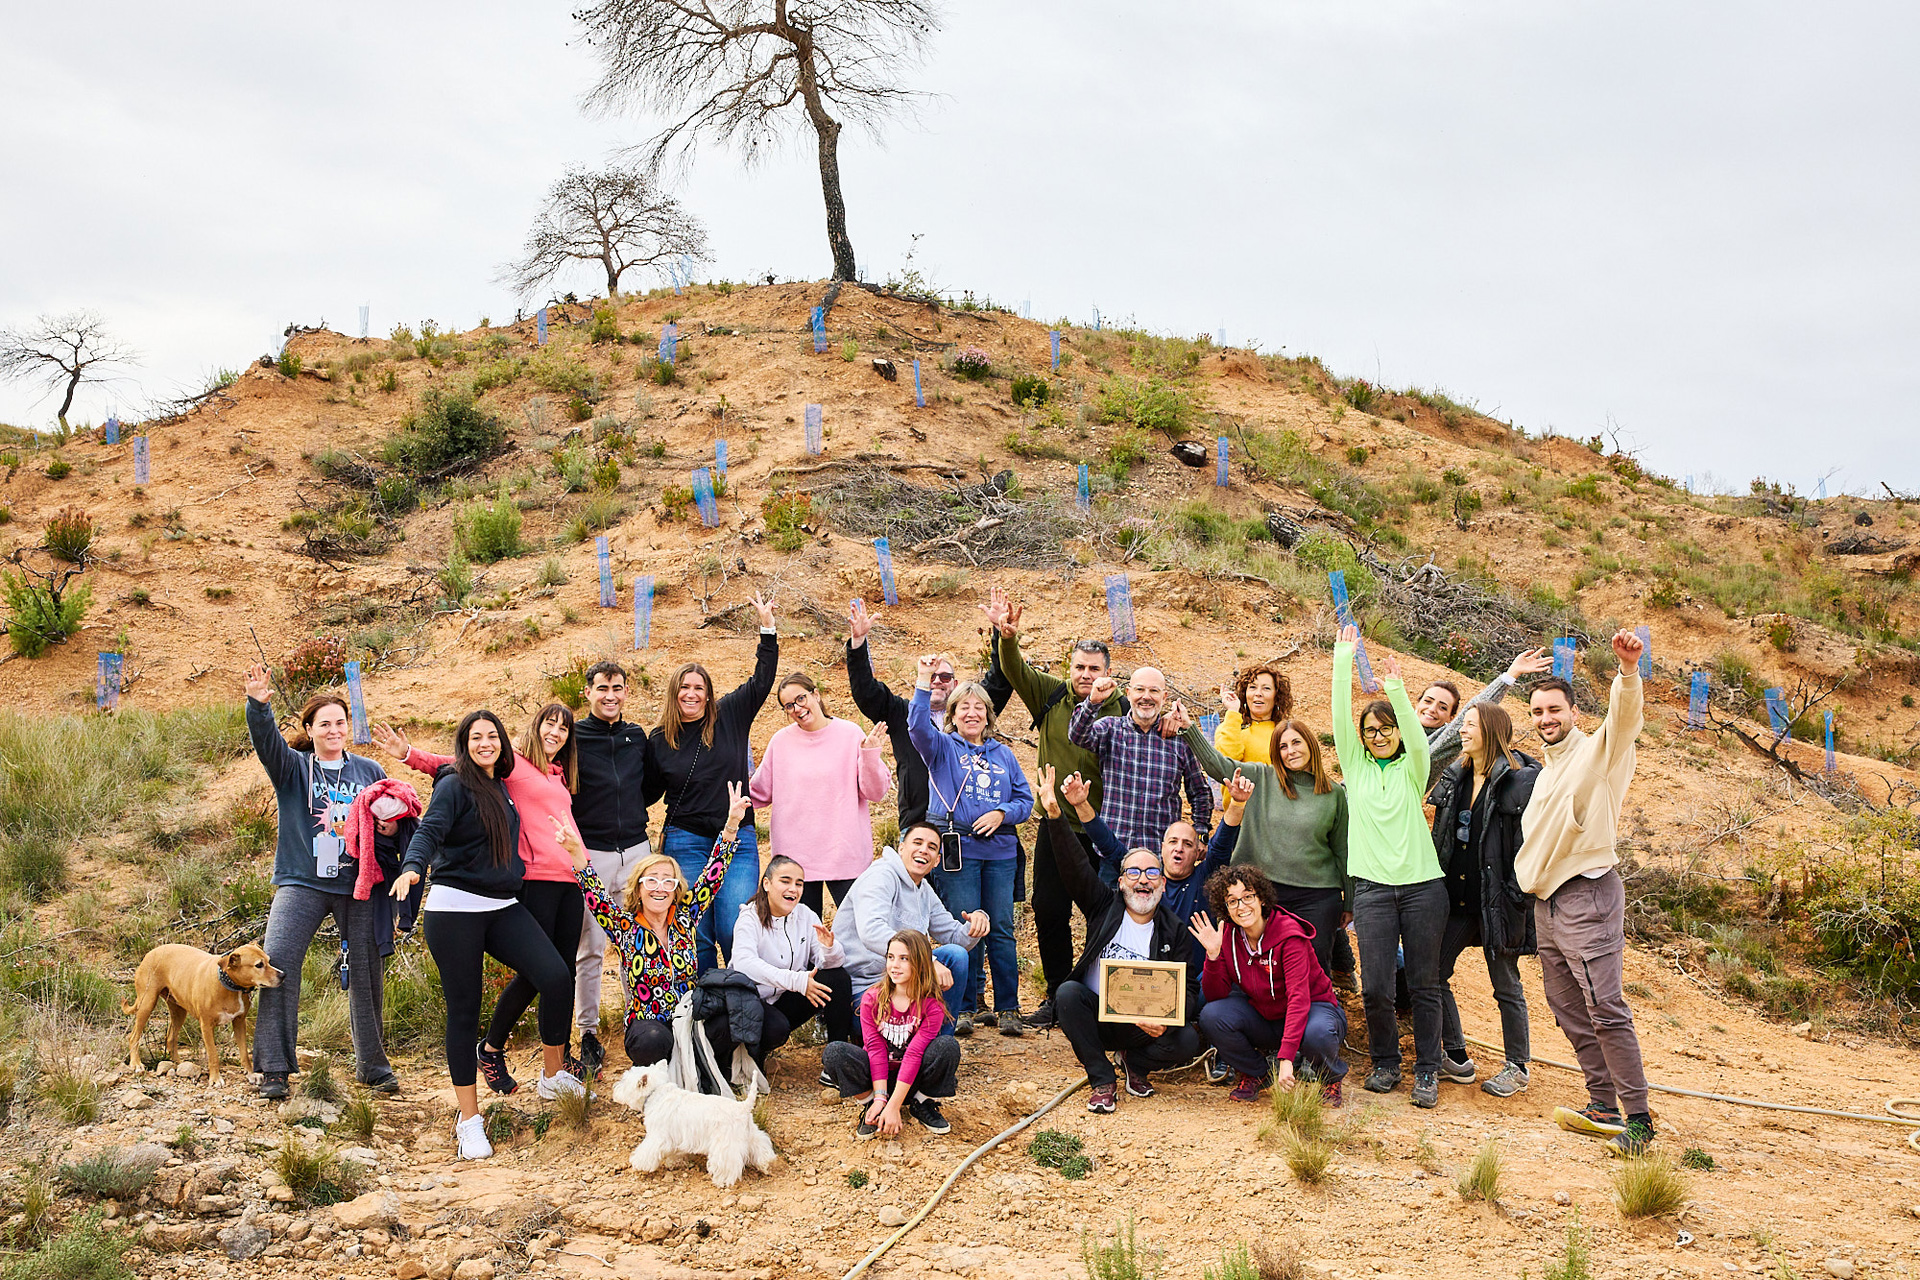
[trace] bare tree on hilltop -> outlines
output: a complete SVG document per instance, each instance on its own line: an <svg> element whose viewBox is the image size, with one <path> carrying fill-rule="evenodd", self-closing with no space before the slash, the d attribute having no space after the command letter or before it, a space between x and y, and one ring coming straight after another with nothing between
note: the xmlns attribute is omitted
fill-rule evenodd
<svg viewBox="0 0 1920 1280"><path fill-rule="evenodd" d="M613 166L603 170L571 169L549 189L545 206L532 224L521 256L501 267L496 279L524 299L533 297L562 271L575 263L596 263L605 272L608 297L617 293L622 275L637 267L658 267L685 257L702 262L710 260L705 229L677 200L659 190L650 171L638 166Z"/></svg>
<svg viewBox="0 0 1920 1280"><path fill-rule="evenodd" d="M784 136L797 132L803 113L816 138L834 280L854 281L857 263L846 225L837 147L844 126L851 122L876 132L880 119L911 106L920 95L897 84L901 72L919 60L927 40L939 27L940 13L933 0L604 0L574 14L602 61L602 77L587 97L587 106L609 112L633 106L673 121L644 146L654 166L675 151L684 156L703 137L742 146L749 166Z"/></svg>
<svg viewBox="0 0 1920 1280"><path fill-rule="evenodd" d="M64 397L56 416L63 431L68 430L67 417L79 386L85 383L102 383L113 379L104 372L107 368L129 364L137 358L137 353L109 335L104 318L89 310L78 310L55 316L41 316L30 326L0 329L0 378L11 380L38 380L50 395L65 384Z"/></svg>

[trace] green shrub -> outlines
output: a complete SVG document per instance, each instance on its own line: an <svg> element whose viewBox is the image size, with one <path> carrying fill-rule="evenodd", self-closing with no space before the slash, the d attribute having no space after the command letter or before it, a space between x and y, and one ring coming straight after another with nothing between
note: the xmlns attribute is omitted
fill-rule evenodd
<svg viewBox="0 0 1920 1280"><path fill-rule="evenodd" d="M284 349L277 362L277 371L285 378L296 378L302 371L304 364L302 357L288 349Z"/></svg>
<svg viewBox="0 0 1920 1280"><path fill-rule="evenodd" d="M621 472L618 460L609 455L593 468L591 477L594 487L610 491L618 487Z"/></svg>
<svg viewBox="0 0 1920 1280"><path fill-rule="evenodd" d="M1111 1240L1099 1242L1083 1228L1081 1240L1082 1261L1088 1280L1154 1280L1162 1274L1162 1257L1157 1252L1140 1247L1136 1242L1134 1218L1130 1214Z"/></svg>
<svg viewBox="0 0 1920 1280"><path fill-rule="evenodd" d="M310 691L340 683L345 678L345 665L348 659L344 644L337 636L319 636L300 642L289 654L282 667L282 682L290 699L297 702Z"/></svg>
<svg viewBox="0 0 1920 1280"><path fill-rule="evenodd" d="M807 536L804 526L811 518L811 503L809 494L783 489L770 494L762 502L762 515L770 542L778 551L791 552L805 544Z"/></svg>
<svg viewBox="0 0 1920 1280"><path fill-rule="evenodd" d="M859 347L856 340L849 338L842 343L841 353L844 361L851 363L857 359Z"/></svg>
<svg viewBox="0 0 1920 1280"><path fill-rule="evenodd" d="M1370 412L1375 408L1381 397L1380 390L1364 380L1354 378L1341 386L1341 395L1350 406L1362 412Z"/></svg>
<svg viewBox="0 0 1920 1280"><path fill-rule="evenodd" d="M1564 491L1566 497L1590 504L1599 505L1608 500L1600 486L1600 476L1591 474L1566 484Z"/></svg>
<svg viewBox="0 0 1920 1280"><path fill-rule="evenodd" d="M43 535L43 545L49 553L68 563L84 564L95 533L92 518L82 509L69 505L61 508L49 520Z"/></svg>
<svg viewBox="0 0 1920 1280"><path fill-rule="evenodd" d="M1017 375L1011 379L1011 397L1014 404L1023 408L1035 408L1050 402L1052 389L1050 382L1042 376Z"/></svg>
<svg viewBox="0 0 1920 1280"><path fill-rule="evenodd" d="M584 705L586 684L585 673L592 661L584 656L575 656L564 670L547 676L548 689L551 696L577 711Z"/></svg>
<svg viewBox="0 0 1920 1280"><path fill-rule="evenodd" d="M1048 1129L1038 1131L1028 1144L1027 1154L1043 1167L1056 1169L1068 1180L1079 1180L1091 1171L1091 1163L1084 1153L1084 1143L1079 1137L1062 1131Z"/></svg>
<svg viewBox="0 0 1920 1280"><path fill-rule="evenodd" d="M401 433L389 438L383 449L384 460L418 481L436 479L478 467L506 447L506 429L497 415L476 405L470 391L435 386L424 392L420 409L403 419Z"/></svg>
<svg viewBox="0 0 1920 1280"><path fill-rule="evenodd" d="M46 1242L33 1252L17 1256L0 1275L0 1280L133 1280L134 1274L123 1259L136 1240L131 1233L110 1232L103 1229L99 1212L92 1212L79 1219L59 1236Z"/></svg>
<svg viewBox="0 0 1920 1280"><path fill-rule="evenodd" d="M1439 485L1426 475L1416 473L1409 477L1407 483L1407 492L1410 499L1425 506L1435 502L1443 495Z"/></svg>
<svg viewBox="0 0 1920 1280"><path fill-rule="evenodd" d="M582 542L617 523L627 513L628 505L612 494L602 494L594 497L585 504L569 524L566 535L568 541L576 543ZM689 500L692 492L688 489Z"/></svg>
<svg viewBox="0 0 1920 1280"><path fill-rule="evenodd" d="M166 1154L163 1149L153 1152L157 1159L124 1147L113 1146L101 1149L81 1161L61 1164L56 1175L62 1183L78 1193L102 1199L126 1200L135 1196L151 1183Z"/></svg>
<svg viewBox="0 0 1920 1280"><path fill-rule="evenodd" d="M418 486L412 477L402 474L389 474L379 478L375 485L375 496L383 513L388 516L399 516L412 510L418 505L419 497Z"/></svg>
<svg viewBox="0 0 1920 1280"><path fill-rule="evenodd" d="M1548 1264L1544 1271L1545 1280L1591 1280L1590 1245L1588 1234L1581 1225L1577 1209L1567 1227L1565 1255L1558 1264Z"/></svg>
<svg viewBox="0 0 1920 1280"><path fill-rule="evenodd" d="M1445 483L1457 487L1463 487L1468 484L1469 478L1465 472L1457 468L1449 468L1442 472L1442 479Z"/></svg>
<svg viewBox="0 0 1920 1280"><path fill-rule="evenodd" d="M1173 528L1177 535L1198 546L1206 546L1236 540L1243 532L1240 522L1232 516L1202 501L1194 501L1186 504L1174 513Z"/></svg>
<svg viewBox="0 0 1920 1280"><path fill-rule="evenodd" d="M23 574L17 577L9 572L0 572L0 580L8 605L7 634L14 651L22 657L37 658L54 644L64 641L77 631L91 602L92 588L84 582L60 592Z"/></svg>
<svg viewBox="0 0 1920 1280"><path fill-rule="evenodd" d="M1364 446L1356 445L1348 448L1346 452L1346 458L1349 464L1357 467L1365 464L1369 456L1369 450Z"/></svg>
<svg viewBox="0 0 1920 1280"><path fill-rule="evenodd" d="M1101 470L1117 484L1124 483L1134 467L1145 460L1148 454L1148 439L1141 430L1122 430L1116 432L1108 447Z"/></svg>
<svg viewBox="0 0 1920 1280"><path fill-rule="evenodd" d="M1362 603L1373 598L1376 584L1372 574L1360 561L1353 547L1343 538L1328 532L1317 530L1295 544L1293 551L1296 562L1325 574L1335 570L1343 571L1350 598L1356 603Z"/></svg>
<svg viewBox="0 0 1920 1280"><path fill-rule="evenodd" d="M570 419L575 422L584 422L592 417L592 404L583 394L575 393L567 398L566 407Z"/></svg>
<svg viewBox="0 0 1920 1280"><path fill-rule="evenodd" d="M595 307L588 336L591 343L600 344L617 342L621 339L615 312L611 305Z"/></svg>
<svg viewBox="0 0 1920 1280"><path fill-rule="evenodd" d="M490 503L477 504L466 509L455 520L456 541L461 552L474 562L491 563L520 554L527 549L520 539L522 519L518 506L511 498L503 485L496 499Z"/></svg>
<svg viewBox="0 0 1920 1280"><path fill-rule="evenodd" d="M449 553L447 562L437 575L442 592L448 601L456 605L464 604L473 591L476 579L469 560L457 546Z"/></svg>
<svg viewBox="0 0 1920 1280"><path fill-rule="evenodd" d="M55 459L47 465L45 473L49 479L57 481L66 478L72 471L72 465L63 459Z"/></svg>
<svg viewBox="0 0 1920 1280"><path fill-rule="evenodd" d="M1174 439L1183 434L1201 404L1198 394L1183 387L1155 378L1143 382L1116 375L1108 380L1094 393L1093 408L1097 420L1106 423L1127 423L1147 431L1159 431Z"/></svg>
<svg viewBox="0 0 1920 1280"><path fill-rule="evenodd" d="M653 382L658 385L663 387L675 384L677 380L676 367L674 361L663 361L654 362L650 376Z"/></svg>
<svg viewBox="0 0 1920 1280"><path fill-rule="evenodd" d="M560 556L550 556L545 559L539 572L534 581L534 585L541 587L551 587L563 585L569 580Z"/></svg>
<svg viewBox="0 0 1920 1280"><path fill-rule="evenodd" d="M1676 580L1669 576L1662 575L1656 578L1644 597L1650 606L1661 609L1676 609L1683 601L1683 590Z"/></svg>

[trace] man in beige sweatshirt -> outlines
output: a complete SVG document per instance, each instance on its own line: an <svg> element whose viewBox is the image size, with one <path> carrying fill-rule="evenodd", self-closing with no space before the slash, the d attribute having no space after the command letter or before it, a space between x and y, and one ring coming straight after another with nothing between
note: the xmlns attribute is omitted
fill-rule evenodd
<svg viewBox="0 0 1920 1280"><path fill-rule="evenodd" d="M1532 688L1528 711L1543 743L1544 762L1522 820L1523 844L1514 861L1518 885L1533 896L1544 991L1556 1021L1570 1041L1586 1078L1591 1103L1581 1111L1556 1108L1555 1120L1573 1131L1609 1137L1615 1154L1638 1155L1653 1138L1645 1071L1623 982L1625 896L1615 851L1619 814L1636 765L1635 741L1644 724L1642 683L1638 671L1643 644L1633 632L1621 629L1611 640L1621 668L1612 685L1607 718L1591 735L1579 729L1570 685L1555 677Z"/></svg>

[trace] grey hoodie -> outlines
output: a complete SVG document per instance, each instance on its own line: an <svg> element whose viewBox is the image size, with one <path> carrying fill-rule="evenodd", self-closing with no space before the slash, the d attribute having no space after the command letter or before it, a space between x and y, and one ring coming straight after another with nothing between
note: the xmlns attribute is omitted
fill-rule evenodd
<svg viewBox="0 0 1920 1280"><path fill-rule="evenodd" d="M935 946L954 944L971 950L979 940L969 937L966 924L952 916L927 882L915 884L898 851L887 846L876 861L854 881L845 902L839 905L833 923L835 935L845 951L844 967L851 977L856 997L877 982L884 969L887 945L895 932L910 929L927 933Z"/></svg>

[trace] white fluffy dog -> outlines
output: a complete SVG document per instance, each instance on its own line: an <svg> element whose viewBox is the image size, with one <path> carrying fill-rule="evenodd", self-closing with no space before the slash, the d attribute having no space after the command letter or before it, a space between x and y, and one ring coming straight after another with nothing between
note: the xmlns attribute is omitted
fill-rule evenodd
<svg viewBox="0 0 1920 1280"><path fill-rule="evenodd" d="M705 1155L708 1174L716 1187L727 1188L737 1184L747 1164L763 1174L777 1157L769 1136L753 1121L757 1083L750 1084L745 1101L688 1091L673 1082L666 1062L628 1069L611 1092L616 1101L642 1114L646 1131L644 1140L634 1149L629 1163L640 1172L654 1172L669 1155Z"/></svg>

